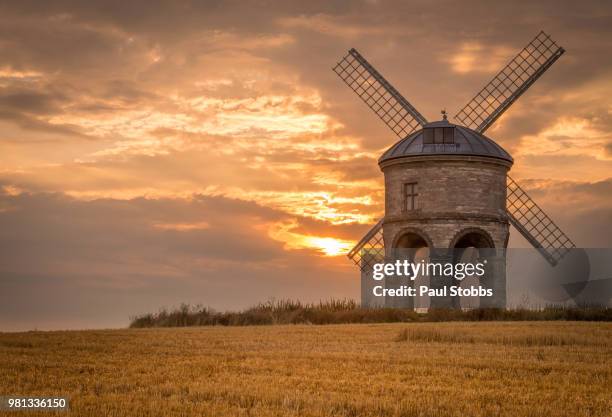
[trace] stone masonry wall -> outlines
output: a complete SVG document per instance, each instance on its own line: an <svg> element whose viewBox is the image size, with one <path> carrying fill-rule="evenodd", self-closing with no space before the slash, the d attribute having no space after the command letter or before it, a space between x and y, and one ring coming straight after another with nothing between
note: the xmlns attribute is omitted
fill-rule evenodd
<svg viewBox="0 0 612 417"><path fill-rule="evenodd" d="M382 168L385 175L385 219L383 229L385 247L391 248L404 229L419 229L425 233L435 248L447 248L457 233L467 228L479 228L487 232L492 238L497 248L506 247L508 234L508 222L506 212L506 175L510 164L492 158L462 157L451 157L407 158L399 162L386 163ZM406 210L404 188L404 184L417 181L415 206L416 210Z"/></svg>

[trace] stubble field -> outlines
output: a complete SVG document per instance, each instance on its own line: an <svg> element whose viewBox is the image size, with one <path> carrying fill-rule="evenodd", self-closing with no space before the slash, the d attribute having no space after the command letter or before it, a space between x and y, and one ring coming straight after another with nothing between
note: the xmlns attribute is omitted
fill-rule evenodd
<svg viewBox="0 0 612 417"><path fill-rule="evenodd" d="M0 395L67 396L72 410L57 415L92 416L482 416L611 416L612 405L612 324L557 322L369 324L316 326L308 325L153 329L0 334ZM7 415L22 416L37 415L33 412L11 411Z"/></svg>

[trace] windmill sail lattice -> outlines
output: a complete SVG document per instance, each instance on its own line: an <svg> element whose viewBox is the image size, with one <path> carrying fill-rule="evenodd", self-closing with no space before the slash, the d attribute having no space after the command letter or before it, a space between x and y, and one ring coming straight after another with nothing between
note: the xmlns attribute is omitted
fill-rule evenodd
<svg viewBox="0 0 612 417"><path fill-rule="evenodd" d="M356 245L348 254L347 256L363 271L371 269L374 264L383 261L385 254L382 226L383 219L380 219L360 241Z"/></svg>
<svg viewBox="0 0 612 417"><path fill-rule="evenodd" d="M552 220L527 194L510 176L508 176L507 189L507 212L509 216L510 223L542 254L551 265L556 265L575 245L568 236L564 234L561 230Z"/></svg>
<svg viewBox="0 0 612 417"><path fill-rule="evenodd" d="M416 130L422 125L426 124L427 120L375 69L355 49L351 49L348 53L333 69L336 73L399 137L403 138Z"/></svg>
<svg viewBox="0 0 612 417"><path fill-rule="evenodd" d="M455 119L465 126L482 133L502 115L504 111L526 91L564 52L563 48L558 46L547 34L542 31L524 48L466 105L455 115Z"/></svg>
<svg viewBox="0 0 612 417"><path fill-rule="evenodd" d="M482 134L566 51L554 42L543 30L505 66L455 117L461 124ZM427 123L426 119L355 50L351 49L347 55L333 68L337 75L402 139ZM575 245L514 180L508 176L506 208L510 222L543 256L554 267ZM347 255L364 271L372 267L373 263L383 261L385 254L381 219Z"/></svg>

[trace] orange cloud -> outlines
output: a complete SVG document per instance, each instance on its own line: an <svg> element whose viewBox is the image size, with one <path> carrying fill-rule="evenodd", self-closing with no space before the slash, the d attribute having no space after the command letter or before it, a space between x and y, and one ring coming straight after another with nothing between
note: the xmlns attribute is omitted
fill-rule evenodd
<svg viewBox="0 0 612 417"><path fill-rule="evenodd" d="M165 230L184 231L202 230L210 228L210 223L203 221L199 222L189 223L153 223L153 227L157 229Z"/></svg>
<svg viewBox="0 0 612 417"><path fill-rule="evenodd" d="M514 49L504 46L486 46L478 42L466 42L461 45L456 53L452 54L448 61L451 65L453 71L460 74L465 74L474 72L487 73L494 73L499 71L505 63L511 59L517 53Z"/></svg>
<svg viewBox="0 0 612 417"><path fill-rule="evenodd" d="M601 160L612 160L611 156L605 152L605 148L608 143L612 142L612 133L598 129L591 120L585 118L573 117L562 117L552 125L535 135L529 135L522 138L518 155L531 155L535 154L552 155L577 156L586 156Z"/></svg>
<svg viewBox="0 0 612 417"><path fill-rule="evenodd" d="M288 250L313 249L326 256L337 256L345 254L355 245L356 241L347 240L331 237L324 237L300 234L294 231L298 226L296 221L290 221L288 222L280 222L272 225L268 231L268 235L273 239L284 243L284 247Z"/></svg>

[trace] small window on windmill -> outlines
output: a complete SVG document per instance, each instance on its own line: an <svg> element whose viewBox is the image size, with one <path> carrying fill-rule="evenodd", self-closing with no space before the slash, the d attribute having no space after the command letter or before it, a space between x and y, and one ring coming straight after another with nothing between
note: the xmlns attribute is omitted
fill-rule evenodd
<svg viewBox="0 0 612 417"><path fill-rule="evenodd" d="M412 211L416 210L417 206L416 199L418 195L417 188L418 183L416 182L404 183L404 211Z"/></svg>
<svg viewBox="0 0 612 417"><path fill-rule="evenodd" d="M434 143L437 144L443 144L444 142L444 128L434 128Z"/></svg>
<svg viewBox="0 0 612 417"><path fill-rule="evenodd" d="M444 129L443 136L443 143L446 144L453 144L454 142L454 128L452 127L446 127L442 129Z"/></svg>
<svg viewBox="0 0 612 417"><path fill-rule="evenodd" d="M424 138L423 143L426 144L433 144L434 142L434 129L432 128L425 128L424 131Z"/></svg>

